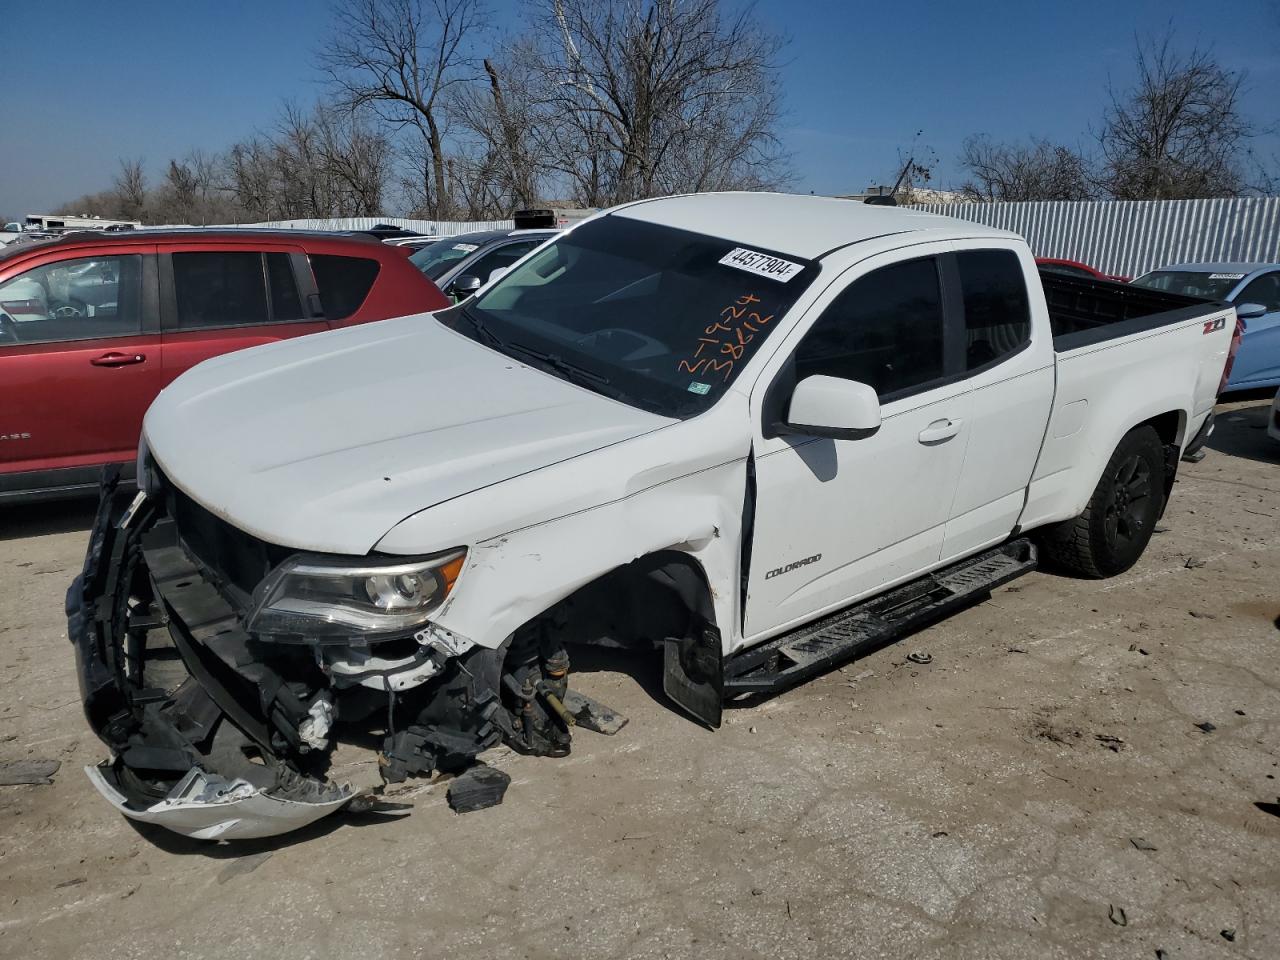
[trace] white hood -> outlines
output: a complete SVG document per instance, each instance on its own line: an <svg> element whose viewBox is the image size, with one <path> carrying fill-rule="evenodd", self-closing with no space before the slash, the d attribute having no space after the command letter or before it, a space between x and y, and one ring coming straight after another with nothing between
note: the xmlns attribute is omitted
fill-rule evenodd
<svg viewBox="0 0 1280 960"><path fill-rule="evenodd" d="M190 370L160 394L146 416L144 432L148 449L170 481L201 504L240 529L270 543L316 551L362 555L403 518L443 501L653 430L674 422L601 396L511 359L452 331L425 313L284 341L215 358Z"/></svg>

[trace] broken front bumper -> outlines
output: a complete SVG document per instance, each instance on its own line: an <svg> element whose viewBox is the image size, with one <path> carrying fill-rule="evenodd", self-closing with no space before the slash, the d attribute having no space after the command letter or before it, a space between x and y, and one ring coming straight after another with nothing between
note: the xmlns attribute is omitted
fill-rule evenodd
<svg viewBox="0 0 1280 960"><path fill-rule="evenodd" d="M383 736L378 769L385 783L439 771L460 771L501 738L525 753L565 755L575 720L565 705L569 660L549 629L523 629L498 648L447 649L429 630L379 643L281 642L245 630L245 569L244 556L281 563L281 550L249 539L163 484L127 504L108 475L81 574L67 592L68 632L76 654L85 717L114 758L87 771L96 788L124 815L204 840L261 837L296 829L356 801L356 792L327 779L334 722L368 720Z"/></svg>
<svg viewBox="0 0 1280 960"><path fill-rule="evenodd" d="M94 786L124 815L200 839L225 839L269 836L302 827L348 804L355 792L282 762L262 721L226 685L233 672L218 669L201 640L215 634L228 635L235 616L206 581L193 577L174 579L174 574L197 573L189 561L179 562L176 542L167 550L158 540L153 509L140 495L128 508L116 496L116 476L106 477L83 569L67 592L68 635L74 647L85 715L94 731L112 750L113 760L85 770ZM192 597L171 603L168 593L190 591ZM154 604L139 603L139 594L154 597Z"/></svg>

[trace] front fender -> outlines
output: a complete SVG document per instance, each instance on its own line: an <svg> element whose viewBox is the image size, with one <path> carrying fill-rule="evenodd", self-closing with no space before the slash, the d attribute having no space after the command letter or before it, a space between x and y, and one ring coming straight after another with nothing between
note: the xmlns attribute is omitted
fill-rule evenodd
<svg viewBox="0 0 1280 960"><path fill-rule="evenodd" d="M690 555L702 566L708 580L715 614L727 650L737 632L733 627L739 620L738 582L746 476L745 458L722 464L651 487L593 508L475 543L455 589L434 622L485 647L496 648L515 629L585 585L623 564L659 551L672 550Z"/></svg>

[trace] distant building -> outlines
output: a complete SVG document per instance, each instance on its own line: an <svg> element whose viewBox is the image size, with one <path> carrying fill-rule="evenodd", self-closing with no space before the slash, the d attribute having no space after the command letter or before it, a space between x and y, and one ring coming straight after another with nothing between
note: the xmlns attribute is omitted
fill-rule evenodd
<svg viewBox="0 0 1280 960"><path fill-rule="evenodd" d="M899 204L926 203L955 203L964 201L963 195L957 192L913 186L903 186L898 190L897 199ZM870 185L864 192L848 195L840 195L836 198L864 201L869 197L877 197L890 196L893 187L885 185Z"/></svg>

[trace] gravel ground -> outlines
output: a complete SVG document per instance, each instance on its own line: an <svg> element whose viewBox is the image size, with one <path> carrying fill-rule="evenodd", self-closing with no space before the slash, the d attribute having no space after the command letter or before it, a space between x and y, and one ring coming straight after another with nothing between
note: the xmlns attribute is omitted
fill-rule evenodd
<svg viewBox="0 0 1280 960"><path fill-rule="evenodd" d="M63 504L0 512L0 640L11 655L0 698L0 760L61 760L51 785L0 786L0 957L44 958L323 957L668 957L1117 958L1280 957L1280 818L1255 805L1280 803L1280 445L1264 436L1265 401L1222 407L1219 432L1202 464L1183 465L1171 505L1144 559L1113 581L1085 582L1036 572L949 620L762 705L730 711L720 732L705 732L665 707L651 658L582 656L574 684L632 718L615 738L580 732L568 760L526 758L499 751L491 758L514 778L503 806L459 816L448 810L442 784L415 783L398 795L414 812L397 820L338 816L274 841L215 846L137 830L97 796L79 769L104 755L82 718L62 611L63 592L81 562L92 506ZM927 667L905 661L911 649L933 654Z"/></svg>

